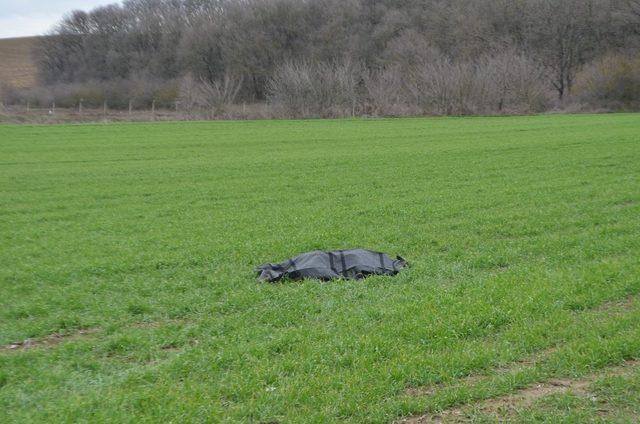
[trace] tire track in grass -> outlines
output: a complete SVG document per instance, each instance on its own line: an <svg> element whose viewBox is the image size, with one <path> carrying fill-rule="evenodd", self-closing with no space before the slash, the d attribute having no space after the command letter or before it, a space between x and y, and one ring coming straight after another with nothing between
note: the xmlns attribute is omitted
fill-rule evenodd
<svg viewBox="0 0 640 424"><path fill-rule="evenodd" d="M585 393L594 380L602 376L602 371L589 377L577 380L554 378L529 386L510 394L482 399L473 399L468 403L460 405L453 405L442 412L413 416L398 421L407 424L442 422L468 422L470 411L478 411L482 413L496 415L508 406L512 405L511 411L527 407L537 399L550 395L570 392L578 394ZM531 371L542 365L554 355L563 349L564 345L554 345L525 357L493 369L493 374L481 373L473 374L459 379L448 385L439 384L421 387L408 387L402 394L408 397L431 397L447 390L451 391L485 384L496 378L507 378ZM611 316L623 314L632 310L636 299L633 295L625 298L606 302L590 310L584 310L576 313L577 318L585 314L591 315L606 314ZM640 365L640 360L627 360L623 365L612 368L607 375L624 375L628 370Z"/></svg>
<svg viewBox="0 0 640 424"><path fill-rule="evenodd" d="M536 352L531 355L499 366L491 370L496 374L501 375L513 374L535 366L543 362L554 353L560 349L559 345L554 345ZM634 296L629 296L625 298L609 301L597 306L593 309L580 311L586 313L597 314L615 311L618 313L624 313L632 308L635 298ZM403 394L409 396L429 396L445 386L440 385L426 386L410 387L406 388ZM457 380L454 385L472 385L479 382L484 378L489 376L485 373L475 373Z"/></svg>
<svg viewBox="0 0 640 424"><path fill-rule="evenodd" d="M83 328L67 332L57 332L41 337L30 338L0 346L0 352L12 352L17 353L39 348L53 348L63 343L93 336L102 331L100 328ZM151 330L156 330L164 326L173 325L185 326L192 321L187 320L174 319L170 320L156 321L146 322L148 321L134 323L130 325L121 326L122 330L136 329ZM160 350L178 350L174 343L166 343L160 346ZM193 339L191 345L197 345L200 341Z"/></svg>
<svg viewBox="0 0 640 424"><path fill-rule="evenodd" d="M558 345L543 350L532 355L498 367L492 370L499 375L507 375L521 372L542 362L548 357L559 349ZM436 385L435 386L415 387L409 387L404 391L404 395L411 396L428 396L432 395L446 386ZM487 374L479 373L458 379L453 386L465 386L474 385L481 382L489 376Z"/></svg>
<svg viewBox="0 0 640 424"><path fill-rule="evenodd" d="M629 360L618 366L610 367L581 379L552 379L546 382L536 384L505 396L486 400L479 403L451 408L437 414L431 414L408 418L401 422L407 424L438 423L458 423L473 422L473 415L481 414L501 422L508 421L516 415L518 411L531 406L537 401L548 396L570 393L577 396L590 397L594 396L590 389L593 383L602 377L617 377L628 376L640 366L640 360Z"/></svg>

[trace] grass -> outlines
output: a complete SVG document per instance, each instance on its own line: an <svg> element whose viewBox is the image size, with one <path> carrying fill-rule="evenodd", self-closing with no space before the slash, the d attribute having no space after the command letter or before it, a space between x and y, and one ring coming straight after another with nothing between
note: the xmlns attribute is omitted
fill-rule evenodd
<svg viewBox="0 0 640 424"><path fill-rule="evenodd" d="M35 85L37 77L37 68L34 60L32 56L32 51L39 37L26 37L22 38L0 39L0 87L3 83L13 87L27 88Z"/></svg>
<svg viewBox="0 0 640 424"><path fill-rule="evenodd" d="M116 421L121 422L387 422L496 398L556 377L579 379L640 356L640 237L640 114L377 120L224 122L45 126L0 126L0 353L0 422ZM362 246L404 256L413 266L394 278L376 277L359 282L256 284L252 268L312 249L336 249ZM547 398L519 410L522 420L598 421L602 417L590 400L566 394ZM596 384L621 420L640 412L640 400L618 376ZM12 349L8 346L27 339L31 344Z"/></svg>

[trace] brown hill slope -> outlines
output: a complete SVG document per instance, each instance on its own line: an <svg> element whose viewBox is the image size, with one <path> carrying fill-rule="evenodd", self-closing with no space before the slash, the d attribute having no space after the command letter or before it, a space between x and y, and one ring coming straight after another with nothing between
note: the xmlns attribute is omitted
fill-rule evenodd
<svg viewBox="0 0 640 424"><path fill-rule="evenodd" d="M32 53L34 47L39 37L26 37L24 38L0 39L0 85L5 84L20 88L26 88L34 86L36 82L37 72L36 65Z"/></svg>

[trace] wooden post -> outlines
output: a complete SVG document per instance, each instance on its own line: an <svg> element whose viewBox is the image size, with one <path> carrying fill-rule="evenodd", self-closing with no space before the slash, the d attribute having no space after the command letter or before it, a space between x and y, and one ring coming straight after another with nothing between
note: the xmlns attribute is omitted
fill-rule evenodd
<svg viewBox="0 0 640 424"><path fill-rule="evenodd" d="M132 113L132 106L133 108L132 101L133 100L129 100L129 108L128 112L130 117Z"/></svg>
<svg viewBox="0 0 640 424"><path fill-rule="evenodd" d="M175 101L175 112L178 113L179 109L179 101Z"/></svg>
<svg viewBox="0 0 640 424"><path fill-rule="evenodd" d="M107 106L107 101L105 100L103 104L103 114L106 118L107 113L107 109L108 105Z"/></svg>
<svg viewBox="0 0 640 424"><path fill-rule="evenodd" d="M79 114L81 114L82 116L83 110L83 100L82 97L79 101Z"/></svg>
<svg viewBox="0 0 640 424"><path fill-rule="evenodd" d="M155 99L153 99L152 102L152 114L155 115Z"/></svg>
<svg viewBox="0 0 640 424"><path fill-rule="evenodd" d="M30 103L28 100L26 108L27 112L30 112Z"/></svg>
<svg viewBox="0 0 640 424"><path fill-rule="evenodd" d="M55 100L52 104L52 114L55 114L56 110L56 105Z"/></svg>

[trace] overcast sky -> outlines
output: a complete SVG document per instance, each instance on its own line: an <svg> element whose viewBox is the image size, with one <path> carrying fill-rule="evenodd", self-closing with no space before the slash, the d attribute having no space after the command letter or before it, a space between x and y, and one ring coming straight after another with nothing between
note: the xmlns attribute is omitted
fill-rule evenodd
<svg viewBox="0 0 640 424"><path fill-rule="evenodd" d="M0 38L6 38L39 35L44 33L57 23L64 14L76 9L89 10L96 6L119 2L115 0L0 0Z"/></svg>

